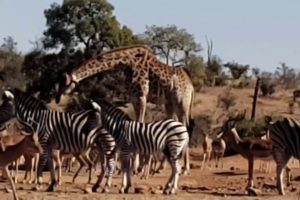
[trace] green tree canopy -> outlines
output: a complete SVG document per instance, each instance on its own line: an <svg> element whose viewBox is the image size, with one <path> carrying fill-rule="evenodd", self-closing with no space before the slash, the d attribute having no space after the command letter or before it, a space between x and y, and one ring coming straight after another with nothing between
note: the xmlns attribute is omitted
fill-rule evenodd
<svg viewBox="0 0 300 200"><path fill-rule="evenodd" d="M224 67L226 67L230 70L231 74L234 79L239 79L242 75L246 75L247 72L249 68L249 65L242 65L235 62L229 62L225 64L224 63Z"/></svg>
<svg viewBox="0 0 300 200"><path fill-rule="evenodd" d="M157 55L164 61L169 65L184 65L191 73L192 79L195 86L200 88L203 83L203 79L205 78L205 68L203 59L199 53L201 50L201 45L195 41L195 39L193 35L187 32L187 29L179 28L175 25L163 26L157 26L153 25L151 26L147 26L145 32L139 36L153 51Z"/></svg>
<svg viewBox="0 0 300 200"><path fill-rule="evenodd" d="M174 63L180 63L184 61L185 65L190 53L197 53L201 51L201 45L195 41L193 34L188 33L186 29L179 29L176 25L162 26L157 26L153 25L146 27L146 31L141 35L140 35L147 45L149 45L157 55L164 59L167 64L170 64L170 60Z"/></svg>
<svg viewBox="0 0 300 200"><path fill-rule="evenodd" d="M104 50L110 49L126 45L135 44L139 42L137 38L127 26L121 26L117 19L113 14L113 6L105 0L66 0L60 5L56 3L52 4L50 8L44 11L46 19L46 28L42 42L43 45L41 49L37 48L25 56L25 61L23 66L23 70L29 80L27 81L28 89L34 91L40 91L41 98L48 97L54 87L53 85L61 74L69 71L78 66L85 60ZM104 85L110 85L109 80L113 80L122 81L122 74L113 72L105 76L97 75L84 81L81 86L76 88L86 94L90 93L96 88L100 86L106 90L109 88ZM123 84L117 88L122 89Z"/></svg>

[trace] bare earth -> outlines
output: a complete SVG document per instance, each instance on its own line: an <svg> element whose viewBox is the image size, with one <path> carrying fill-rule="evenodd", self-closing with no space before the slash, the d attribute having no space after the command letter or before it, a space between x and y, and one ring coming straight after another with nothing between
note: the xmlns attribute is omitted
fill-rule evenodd
<svg viewBox="0 0 300 200"><path fill-rule="evenodd" d="M74 184L71 183L72 173L64 173L62 185L58 186L53 193L31 191L32 185L27 185L20 183L17 184L17 188L20 199L27 200L38 200L42 199L46 200L69 199L75 200L114 199L126 200L133 199L153 199L157 200L164 199L202 199L206 200L215 199L280 199L297 199L300 197L299 190L300 182L299 184L300 166L298 161L288 164L292 169L293 180L292 185L286 188L286 195L283 197L278 195L275 186L275 164L272 163L272 174L258 173L258 166L260 161L256 161L255 166L255 186L258 190L258 196L249 198L245 192L245 188L247 183L247 161L238 155L224 158L224 164L223 169L213 167L209 167L204 171L200 170L202 152L198 149L192 149L191 153L192 163L192 167L190 175L180 177L180 181L179 185L180 189L176 195L168 196L161 194L160 188L165 184L170 172L169 166L161 174L157 174L147 180L140 180L138 176L133 177L133 185L128 194L119 194L118 190L121 184L121 179L120 175L114 175L113 186L109 194L105 194L101 193L101 189L96 193L85 193L86 188L91 188L91 185L87 185L87 174L83 171ZM0 199L12 199L11 194L5 192L4 187L9 184L0 182ZM145 190L143 194L136 194L134 187L142 188ZM48 172L44 172L44 180L48 180ZM95 181L99 171L94 173L93 182ZM23 175L23 171L21 171L21 175L19 179L21 180ZM47 187L45 182L43 189ZM76 169L75 165L72 172Z"/></svg>
<svg viewBox="0 0 300 200"><path fill-rule="evenodd" d="M300 196L299 189L300 166L298 161L288 163L292 170L293 181L291 186L285 188L287 194L283 197L278 195L276 188L275 164L272 163L272 174L259 173L258 168L260 161L255 161L255 186L259 191L257 197L248 197L245 192L245 188L247 184L247 161L238 155L224 158L224 166L222 169L208 168L204 171L200 170L202 155L201 149L191 149L192 168L189 176L181 176L179 182L179 190L177 194L172 196L166 196L162 194L160 189L165 183L170 173L169 166L161 173L149 178L149 180L140 180L138 176L133 177L133 186L128 194L117 194L121 184L121 179L120 175L114 175L113 182L113 186L109 194L102 194L100 189L96 194L85 193L85 188L91 188L91 185L87 185L87 176L86 172L82 172L74 185L70 182L76 166L73 169L73 173L63 173L63 184L57 187L55 192L50 193L44 192L37 192L31 191L32 185L26 185L21 183L17 184L17 188L20 199L29 200L38 200L42 199L46 200L69 199L75 200L114 199L126 200L133 199L151 199L155 200L166 199L201 199L205 200L216 199L234 199L238 200L243 199L276 199L280 200L291 199L299 199ZM295 113L290 115L288 104L292 98L292 91L278 91L271 97L259 98L257 105L257 116L260 117L266 114L291 116L300 119L299 111L299 107L295 107ZM207 87L204 93L196 93L193 111L192 115L213 113L216 108L217 102L217 96L224 91L224 88L211 88ZM237 98L235 108L242 109L247 109L248 117L250 114L252 101L253 89L233 89L232 92ZM4 187L9 184L0 182L0 200L12 199L12 195L5 192ZM134 190L137 187L141 187L145 190L144 194L136 194ZM45 171L44 176L45 181L49 179L49 173ZM94 173L93 182L95 182L99 171ZM21 170L21 175L19 179L22 180L23 173ZM46 182L43 189L47 187Z"/></svg>

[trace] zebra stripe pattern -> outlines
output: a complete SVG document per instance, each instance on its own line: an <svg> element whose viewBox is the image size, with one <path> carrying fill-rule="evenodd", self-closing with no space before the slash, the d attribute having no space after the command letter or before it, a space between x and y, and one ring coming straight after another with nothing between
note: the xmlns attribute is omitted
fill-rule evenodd
<svg viewBox="0 0 300 200"><path fill-rule="evenodd" d="M150 123L142 123L132 120L122 111L109 103L105 101L97 101L100 105L101 109L102 123L108 133L112 135L115 140L117 145L120 149L120 153L122 173L122 186L120 190L121 193L127 193L131 185L131 158L132 154L137 153L145 155L151 154L159 152L163 152L167 158L172 168L172 172L165 188L164 193L168 194L175 193L178 187L178 183L180 168L180 159L188 145L189 137L186 127L180 122L170 119L158 121Z"/></svg>
<svg viewBox="0 0 300 200"><path fill-rule="evenodd" d="M276 170L277 178L277 187L279 194L283 195L285 194L284 189L283 181L284 175L284 170L289 160L292 156L300 160L300 123L296 120L292 118L283 118L283 119L269 124L270 138L273 143L273 155L277 166Z"/></svg>
<svg viewBox="0 0 300 200"><path fill-rule="evenodd" d="M106 131L101 131L101 120L99 112L94 109L80 111L75 113L65 112L58 112L50 110L40 101L33 97L18 89L14 89L12 90L6 90L4 93L7 98L6 101L11 101L15 107L15 111L14 115L16 115L22 120L28 123L36 130L39 125L38 135L43 151L40 157L37 172L37 184L36 189L39 189L41 182L42 172L47 162L50 168L51 176L51 183L47 190L48 191L53 191L56 184L54 168L51 156L52 149L57 149L66 152L71 152L73 153L86 151L94 142L106 148L109 146L107 150L109 156L111 153L112 149L114 149L115 143L111 141L110 145L103 145L104 140L101 140L101 133Z"/></svg>

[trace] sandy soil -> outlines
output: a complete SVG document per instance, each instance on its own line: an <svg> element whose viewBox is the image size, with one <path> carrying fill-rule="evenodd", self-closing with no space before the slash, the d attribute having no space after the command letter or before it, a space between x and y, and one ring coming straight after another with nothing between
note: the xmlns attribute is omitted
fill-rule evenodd
<svg viewBox="0 0 300 200"><path fill-rule="evenodd" d="M121 179L120 175L114 175L113 182L113 186L109 194L102 194L101 189L96 193L85 193L85 188L91 188L91 185L86 184L87 180L87 174L82 171L75 184L71 184L72 172L63 174L63 183L55 189L57 190L51 193L30 191L33 185L29 185L18 183L17 188L20 199L27 200L38 200L42 199L46 200L69 199L75 200L114 199L126 200L133 199L153 199L157 200L164 199L202 199L206 200L215 199L279 199L296 199L300 198L299 187L300 166L298 161L290 162L289 165L292 169L293 180L292 185L286 188L286 195L283 197L278 195L275 186L275 164L272 162L272 172L269 174L257 172L260 161L256 161L255 166L255 186L258 190L258 195L255 197L248 197L245 191L247 180L247 161L238 155L224 158L224 164L223 168L208 167L203 171L200 170L201 160L201 150L194 148L191 152L191 159L192 159L190 175L180 177L180 189L176 195L170 196L166 196L162 194L160 189L166 181L169 175L170 171L168 166L161 174L157 174L147 180L140 180L138 176L133 177L133 185L128 194L118 194L118 190L121 184ZM6 193L4 189L8 183L0 182L0 199L12 199L11 194ZM144 188L144 194L135 194L135 187ZM48 180L48 172L44 172L44 180ZM96 181L96 177L99 171L94 173L93 182ZM46 189L47 185L45 182L42 189ZM22 170L19 180L23 178ZM76 166L72 170L74 173Z"/></svg>

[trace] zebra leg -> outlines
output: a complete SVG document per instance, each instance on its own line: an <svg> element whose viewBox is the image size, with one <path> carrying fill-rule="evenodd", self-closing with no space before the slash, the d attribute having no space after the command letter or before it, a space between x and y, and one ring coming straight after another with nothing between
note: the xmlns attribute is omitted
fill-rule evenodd
<svg viewBox="0 0 300 200"><path fill-rule="evenodd" d="M57 168L57 179L58 185L61 185L62 169L62 165L61 152L59 151L55 151L51 154L53 158L53 162L55 162L57 166L54 168Z"/></svg>
<svg viewBox="0 0 300 200"><path fill-rule="evenodd" d="M54 191L54 187L58 184L57 183L55 176L55 172L53 160L51 154L49 154L50 156L48 158L48 166L50 171L50 175L51 181L49 186L46 191L48 192L52 192Z"/></svg>
<svg viewBox="0 0 300 200"><path fill-rule="evenodd" d="M76 172L75 173L73 177L72 182L73 184L75 181L75 180L80 172L84 165L84 163L81 157L79 156L81 155L75 155L76 160L78 161L80 165Z"/></svg>
<svg viewBox="0 0 300 200"><path fill-rule="evenodd" d="M164 194L174 194L178 188L178 183L180 168L181 167L179 162L178 159L170 160L169 158L168 160L171 166L172 171L164 190Z"/></svg>
<svg viewBox="0 0 300 200"><path fill-rule="evenodd" d="M107 159L106 163L108 163L108 168L107 173L108 171L106 183L104 188L103 191L103 192L107 192L105 193L109 192L110 187L111 189L112 180L112 176L114 172L115 164L114 155L109 157L107 155Z"/></svg>
<svg viewBox="0 0 300 200"><path fill-rule="evenodd" d="M130 179L131 173L130 175L131 167L131 159L130 155L121 155L121 160L122 176L122 185L119 192L123 194L124 193L128 193L128 191L131 185L131 181Z"/></svg>
<svg viewBox="0 0 300 200"><path fill-rule="evenodd" d="M280 195L285 195L284 188L284 183L283 185L284 179L284 170L288 162L291 157L292 156L286 153L286 152L275 149L274 152L274 158L277 166L276 166L277 186L278 191Z"/></svg>
<svg viewBox="0 0 300 200"><path fill-rule="evenodd" d="M147 154L142 157L144 157L143 160L142 165L139 166L142 168L143 168L143 173L141 177L141 179L147 179L149 174L149 169L151 161L151 157L153 157L149 154Z"/></svg>
<svg viewBox="0 0 300 200"><path fill-rule="evenodd" d="M38 163L37 174L36 178L37 178L36 182L37 180L36 186L32 189L38 191L39 191L41 186L43 171L44 167L45 168L48 158L50 155L50 153L47 147L47 143L41 143L43 151L40 155Z"/></svg>
<svg viewBox="0 0 300 200"><path fill-rule="evenodd" d="M133 172L133 174L137 175L138 173L138 169L140 165L140 156L137 152L134 157Z"/></svg>
<svg viewBox="0 0 300 200"><path fill-rule="evenodd" d="M157 170L156 169L156 173L160 173L161 170L165 169L166 161L166 157L164 154L162 159L158 159L160 160L160 164Z"/></svg>
<svg viewBox="0 0 300 200"><path fill-rule="evenodd" d="M105 174L106 166L104 155L105 154L101 152L100 155L101 153L100 157L101 167L101 172L96 182L92 188L92 192L97 192L97 190L99 187L103 179Z"/></svg>

